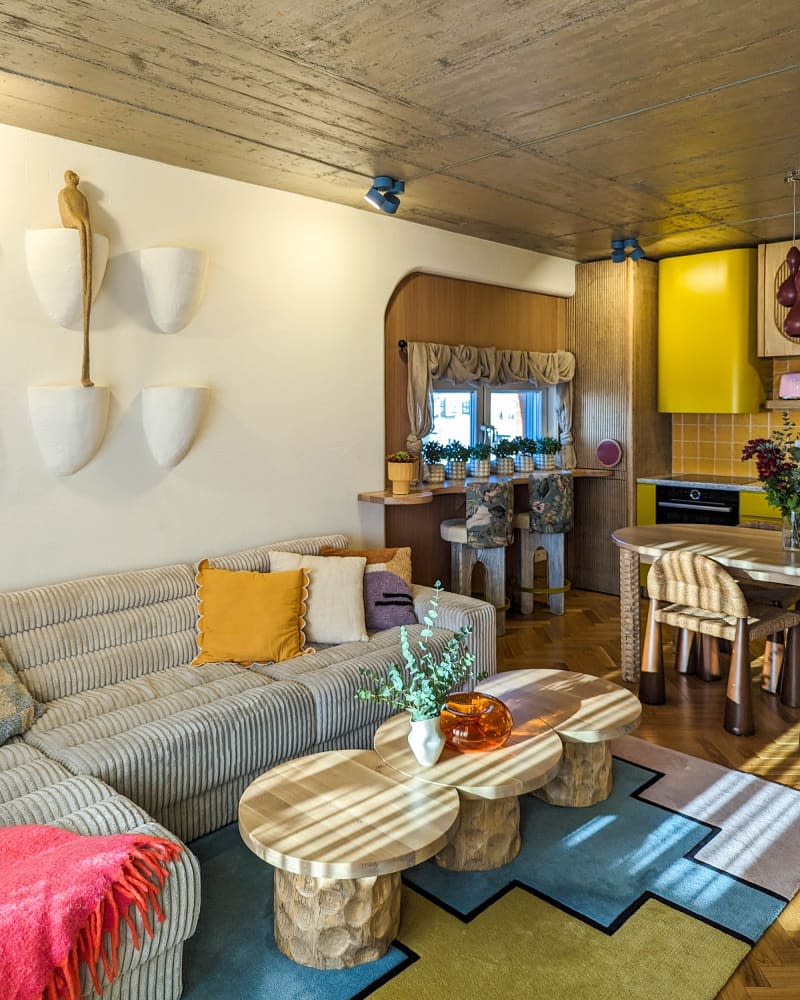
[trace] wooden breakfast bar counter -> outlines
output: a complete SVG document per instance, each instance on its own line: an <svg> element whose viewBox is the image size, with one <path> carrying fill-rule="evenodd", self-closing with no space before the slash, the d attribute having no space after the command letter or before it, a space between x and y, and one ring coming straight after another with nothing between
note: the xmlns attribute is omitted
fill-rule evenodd
<svg viewBox="0 0 800 1000"><path fill-rule="evenodd" d="M450 546L440 538L440 525L443 520L465 517L465 485L478 477L433 483L427 482L412 488L408 495L394 495L386 489L358 493L358 502L382 506L385 512L385 545L390 546L411 546L414 574L417 582L431 584L437 579L441 580L446 588L451 584ZM517 473L510 477L488 476L489 482L510 479L514 484L515 511L519 514L528 510L528 473ZM570 470L576 481L576 497L582 493L584 484L590 489L595 480L613 478L616 470L577 468ZM516 573L518 541L507 554L508 574Z"/></svg>
<svg viewBox="0 0 800 1000"><path fill-rule="evenodd" d="M394 495L391 489L379 490L359 493L357 497L358 501L389 506L399 506L427 504L432 503L435 498L450 495L464 495L466 482L474 480L493 482L511 480L515 486L527 485L529 473L514 473L512 477L492 475L488 477L468 477L464 479L454 479L436 483L426 483L421 486L413 487L408 495ZM569 470L575 478L611 478L615 473L610 469L598 469L577 468ZM533 470L539 472L546 470Z"/></svg>

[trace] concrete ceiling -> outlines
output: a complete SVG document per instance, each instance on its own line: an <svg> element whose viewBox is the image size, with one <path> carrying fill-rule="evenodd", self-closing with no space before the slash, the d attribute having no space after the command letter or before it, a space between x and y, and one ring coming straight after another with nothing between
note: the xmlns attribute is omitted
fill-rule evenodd
<svg viewBox="0 0 800 1000"><path fill-rule="evenodd" d="M607 257L612 237L636 236L650 258L792 237L792 187L783 181L789 169L800 165L800 28L796 5L782 0L467 0L284 0L4 0L0 9L0 121L170 163L375 211L362 200L374 174L389 174L407 182L398 218L577 260Z"/></svg>

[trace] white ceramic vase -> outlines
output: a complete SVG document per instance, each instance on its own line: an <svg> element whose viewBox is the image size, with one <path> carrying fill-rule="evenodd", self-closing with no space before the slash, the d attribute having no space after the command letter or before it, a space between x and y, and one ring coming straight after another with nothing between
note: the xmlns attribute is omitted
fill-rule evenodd
<svg viewBox="0 0 800 1000"><path fill-rule="evenodd" d="M436 763L443 749L445 741L440 726L440 718L437 716L433 718L416 721L411 721L408 739L409 746L419 764L426 766L430 766Z"/></svg>
<svg viewBox="0 0 800 1000"><path fill-rule="evenodd" d="M78 230L63 228L27 230L25 237L26 262L29 274L40 303L49 316L61 327L71 327L80 321L82 314L82 283L79 236ZM108 256L108 238L95 232L92 242L92 300L96 298L104 277Z"/></svg>

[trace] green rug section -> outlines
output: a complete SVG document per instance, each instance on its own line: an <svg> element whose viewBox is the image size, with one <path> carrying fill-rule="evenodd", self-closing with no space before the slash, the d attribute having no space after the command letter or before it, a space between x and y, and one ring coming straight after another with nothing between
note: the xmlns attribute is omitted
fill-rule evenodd
<svg viewBox="0 0 800 1000"><path fill-rule="evenodd" d="M520 888L514 888L466 924L404 886L399 940L419 956L417 961L369 995L376 1000L416 1000L430 996L442 1000L463 1000L467 997L495 1000L517 997L535 1000L696 1000L715 996L750 949L746 944L686 914L650 899L610 937Z"/></svg>

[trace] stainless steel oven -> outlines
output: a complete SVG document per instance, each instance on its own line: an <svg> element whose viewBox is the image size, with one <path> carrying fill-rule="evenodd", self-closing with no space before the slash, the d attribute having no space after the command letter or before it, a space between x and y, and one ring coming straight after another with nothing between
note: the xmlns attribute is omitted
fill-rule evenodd
<svg viewBox="0 0 800 1000"><path fill-rule="evenodd" d="M660 485L656 485L656 522L660 524L665 523L684 523L730 525L737 525L739 521L739 491L690 486Z"/></svg>

